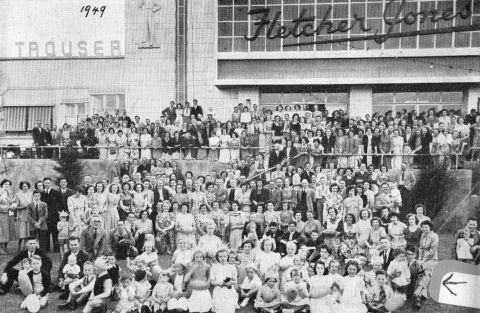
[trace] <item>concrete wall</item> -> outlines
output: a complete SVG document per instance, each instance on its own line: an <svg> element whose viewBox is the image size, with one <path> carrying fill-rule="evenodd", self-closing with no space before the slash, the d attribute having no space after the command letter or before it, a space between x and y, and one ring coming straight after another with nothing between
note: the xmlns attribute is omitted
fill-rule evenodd
<svg viewBox="0 0 480 313"><path fill-rule="evenodd" d="M144 27L143 9L138 9L138 1L126 1L126 15L125 19L126 35L126 57L122 59L74 60L26 60L4 61L0 62L0 71L6 75L9 83L9 89L38 90L67 90L72 93L82 94L103 93L124 93L127 111L145 117L157 118L162 109L168 106L169 101L175 99L175 1L161 1L162 8L157 14L156 19L160 48L156 49L137 49L143 38ZM61 100L59 96L51 100L57 106L56 117L59 122L64 121L64 113L58 106Z"/></svg>
<svg viewBox="0 0 480 313"><path fill-rule="evenodd" d="M368 86L353 86L350 88L349 99L349 115L354 118L358 116L364 118L366 114L372 114L373 109L372 104L372 87Z"/></svg>

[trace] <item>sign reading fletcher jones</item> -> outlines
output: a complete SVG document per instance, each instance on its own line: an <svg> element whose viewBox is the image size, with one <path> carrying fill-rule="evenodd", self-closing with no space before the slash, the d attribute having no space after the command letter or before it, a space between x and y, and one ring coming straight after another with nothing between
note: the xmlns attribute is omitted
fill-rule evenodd
<svg viewBox="0 0 480 313"><path fill-rule="evenodd" d="M0 5L4 11L2 15L6 18L0 21L0 26L3 30L5 40L0 41L0 58L10 59L67 58L120 58L125 56L125 5L124 0L44 0L40 1L22 0L0 0ZM91 8L88 15L84 13L86 5ZM93 9L96 8L104 8L102 12Z"/></svg>

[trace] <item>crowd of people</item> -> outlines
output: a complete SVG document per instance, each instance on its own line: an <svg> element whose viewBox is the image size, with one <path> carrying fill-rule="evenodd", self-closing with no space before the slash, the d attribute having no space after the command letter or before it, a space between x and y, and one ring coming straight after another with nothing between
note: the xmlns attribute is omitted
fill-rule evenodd
<svg viewBox="0 0 480 313"><path fill-rule="evenodd" d="M371 116L367 114L363 117L351 117L342 110L334 111L330 116L328 111L320 111L317 104L310 110L302 106L279 105L274 112L265 108L261 108L247 101L236 106L230 120L221 124L211 112L204 117L202 108L195 99L192 106L187 102L183 105L172 101L169 107L163 111L160 119L154 121L149 119L141 120L138 115L131 119L124 110L101 116L96 114L75 126L65 124L60 128L43 125L39 120L32 133L38 156L42 156L41 147L50 146L82 146L90 157L114 160L124 160L143 159L147 160L194 159L206 159L223 163L233 163L248 156L267 153L278 143L285 147L291 147L305 158L310 158L313 165L325 165L334 155L339 167L357 167L362 162L378 167L383 164L392 169L399 169L403 159L417 167L424 167L433 163L448 167L462 165L466 156L472 157L471 148L480 148L480 117L475 110L464 116L461 111L432 109L422 113L402 111L395 114L390 111L382 115L376 113ZM45 154L48 158L54 153L54 149L46 149Z"/></svg>
<svg viewBox="0 0 480 313"><path fill-rule="evenodd" d="M65 178L56 187L48 177L35 182L3 180L0 184L0 254L6 254L9 242L18 241L21 252L8 262L1 277L0 294L6 294L16 281L26 298L21 307L34 312L46 306L54 289L59 289L64 300L61 309L75 309L82 306L84 313L105 312L110 301L115 301L115 312L200 312L233 313L236 309L252 304L259 312L392 312L408 304L419 310L428 298L428 287L432 271L438 260L439 239L426 205L412 203L411 192L416 183L415 173L409 168L417 162L440 162L434 158L403 156L370 153L372 138L393 128L392 144L404 137L399 125L405 125L405 135L420 131L420 143L426 143L430 121L427 114L425 124L417 117L414 126L402 114L380 121L375 117L366 121L344 120L341 112L332 118L319 117L314 113L314 119L325 125L325 136L313 139L313 149L309 145L311 137L323 133L322 126L314 132L302 128L308 117L293 114L292 123L272 124L273 132L249 133L248 139L264 143L262 149L239 149L239 157L233 158L230 150L226 170L195 173L180 170L175 160L162 160L169 150L156 151L141 145L138 157L124 162L120 157L135 150L116 144L106 156L115 155L114 167L105 177L93 182L91 175L85 175L82 184L73 188ZM470 263L480 263L480 237L476 218L469 218L467 226L458 232L451 257ZM103 120L92 118L86 132L103 133L97 126L106 121L131 130L150 123L112 115ZM248 106L235 109L234 117L251 126L260 120ZM328 155L355 142L367 155ZM61 253L61 261L55 280L51 280L52 263L47 253ZM180 113L172 104L164 113L160 121L178 120ZM435 120L445 137L460 124L450 125L439 118ZM201 127L213 124L196 122L197 113L188 122ZM226 125L220 125L220 133L230 133ZM161 265L159 257L168 258L168 266ZM276 129L280 125L291 125L288 131ZM264 119L279 121L278 113ZM461 137L470 144L466 130ZM344 144L338 143L345 131ZM142 127L148 133L151 128Z"/></svg>

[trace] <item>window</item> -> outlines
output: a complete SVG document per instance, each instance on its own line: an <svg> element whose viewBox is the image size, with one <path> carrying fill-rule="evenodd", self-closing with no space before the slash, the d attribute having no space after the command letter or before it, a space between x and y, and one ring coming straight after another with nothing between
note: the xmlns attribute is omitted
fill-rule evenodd
<svg viewBox="0 0 480 313"><path fill-rule="evenodd" d="M4 111L5 121L5 131L19 131L17 132L31 131L36 125L37 120L41 121L43 125L52 125L53 117L53 107L49 106L34 106L30 107L20 106L7 106Z"/></svg>
<svg viewBox="0 0 480 313"><path fill-rule="evenodd" d="M106 112L112 113L114 109L125 109L125 94L103 94L101 95L97 94L95 95L91 95L92 99L92 113L95 114L95 113L102 114ZM85 111L88 115L88 108L85 108Z"/></svg>
<svg viewBox="0 0 480 313"><path fill-rule="evenodd" d="M403 5L401 0L277 0L218 0L218 52L306 51L364 50L425 49L480 48L480 31L472 32L462 32L416 36L389 39L384 43L379 44L372 40L287 47L282 47L287 44L345 38L364 37L368 35L386 33L389 26L385 24L383 18L384 12L387 19L393 19L400 9L400 19L406 18L408 12L438 12L437 18L450 12L458 13L469 4L472 9L471 17L463 19L459 13L453 20L432 22L432 16L423 19L421 13L410 23L402 23L395 26L392 33L437 29L476 24L480 23L480 0L404 0ZM253 36L257 28L256 22L261 18L261 14L255 15L248 15L249 10L258 9L266 7L270 9L268 20L273 21L276 13L281 12L276 24L272 29L272 35L276 35L282 26L292 29L294 20L304 12L304 17L315 17L313 30L317 29L324 19L327 25L314 35L309 37L304 36L270 39L266 38L266 31L268 27L264 27L255 41L246 41L244 35ZM348 21L348 31L343 33L337 32L331 34L327 32L328 24L332 23L334 28L339 26L340 21ZM361 28L361 24L371 30L364 32ZM361 22L357 20L353 26L352 23L357 17L363 18ZM307 23L299 23L299 31Z"/></svg>

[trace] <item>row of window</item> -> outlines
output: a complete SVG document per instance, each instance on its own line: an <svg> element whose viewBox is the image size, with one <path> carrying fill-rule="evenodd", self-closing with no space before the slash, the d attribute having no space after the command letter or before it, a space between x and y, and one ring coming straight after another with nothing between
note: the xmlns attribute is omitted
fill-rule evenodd
<svg viewBox="0 0 480 313"><path fill-rule="evenodd" d="M371 35L376 32L385 33L388 27L383 20L384 11L387 17L393 17L399 8L401 1L394 1L391 5L387 5L391 0L264 0L246 0L238 1L219 0L218 13L218 52L298 51L306 51L399 49L468 48L480 47L480 32L462 32L388 39L384 44L378 44L372 40L341 43L311 45L296 47L282 47L287 44ZM292 28L294 20L305 10L305 17L315 16L314 26L315 30L324 17L336 26L342 20L348 20L351 24L354 16L365 17L364 26L371 29L367 34L362 30L359 22L355 23L353 28L346 33L327 34L327 26L317 35L310 37L267 39L266 34L266 26L255 41L246 41L244 35L251 36L256 32L257 26L255 22L261 17L249 15L249 9L270 8L269 20L272 20L276 12L281 12L280 18L272 34L282 25ZM436 10L440 13L452 9L455 13L467 3L471 3L473 14L470 18L463 19L459 16L452 20L433 23L430 18L421 23L419 17L413 25L400 24L394 27L394 33L433 29L476 24L480 24L480 1L476 0L406 0L400 18L408 12L414 12Z"/></svg>

